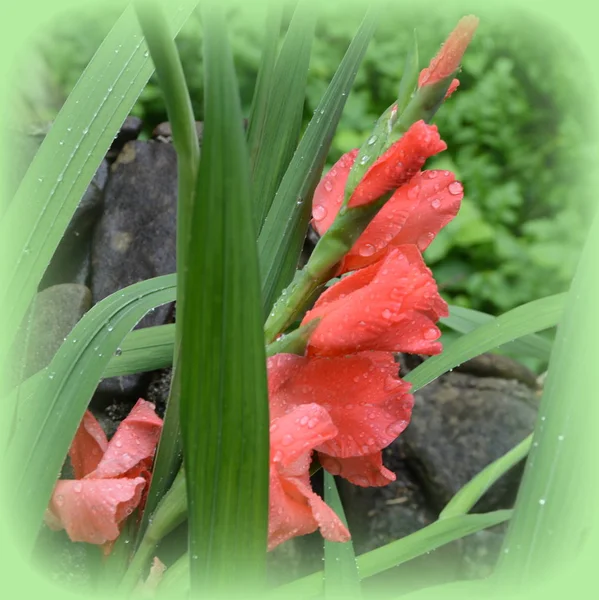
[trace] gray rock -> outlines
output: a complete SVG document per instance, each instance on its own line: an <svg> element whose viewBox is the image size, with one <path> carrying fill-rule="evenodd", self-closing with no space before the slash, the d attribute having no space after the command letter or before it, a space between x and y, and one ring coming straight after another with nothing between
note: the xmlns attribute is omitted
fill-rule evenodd
<svg viewBox="0 0 599 600"><path fill-rule="evenodd" d="M92 245L92 269L91 286L94 303L127 286L150 278L176 272L176 208L177 188L176 153L171 145L155 142L133 141L126 144L113 165L105 192L105 207L104 212L95 230ZM101 403L125 396L134 400L143 391L144 375L133 375L104 380L100 385L95 399ZM172 317L172 304L156 308L142 320L138 327L158 325L169 322Z"/></svg>
<svg viewBox="0 0 599 600"><path fill-rule="evenodd" d="M416 473L436 509L440 511L456 492L486 466L515 446L533 430L536 417L533 390L516 381L493 378L479 378L452 371L415 393L416 400L410 424L398 440L407 459L409 468ZM518 465L493 486L478 503L474 510L483 512L511 506L515 498L521 475L522 465Z"/></svg>
<svg viewBox="0 0 599 600"><path fill-rule="evenodd" d="M101 215L103 206L103 192L107 182L109 170L107 161L103 160L81 200L52 260L40 284L40 290L60 283L78 283L84 285L89 283L91 260L90 256L91 248L91 237L93 230Z"/></svg>
<svg viewBox="0 0 599 600"><path fill-rule="evenodd" d="M137 139L143 128L143 123L140 118L133 116L128 116L124 122L112 143L106 155L107 160L112 164L126 143Z"/></svg>
<svg viewBox="0 0 599 600"><path fill-rule="evenodd" d="M48 288L37 294L34 302L24 321L14 350L15 362L14 374L16 381L21 381L46 367L66 337L86 311L91 307L91 293L87 287L76 284L62 284Z"/></svg>

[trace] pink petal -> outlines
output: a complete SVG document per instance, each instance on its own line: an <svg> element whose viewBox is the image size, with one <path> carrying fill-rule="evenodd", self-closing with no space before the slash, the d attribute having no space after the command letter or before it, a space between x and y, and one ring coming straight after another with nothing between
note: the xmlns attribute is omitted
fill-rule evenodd
<svg viewBox="0 0 599 600"><path fill-rule="evenodd" d="M463 188L450 171L439 171L433 170L419 173L409 182L399 188L373 219L345 257L339 269L339 273L354 271L374 263L381 259L389 248L407 244L415 244L421 252L426 249L441 229L451 221L458 213L463 195Z"/></svg>
<svg viewBox="0 0 599 600"><path fill-rule="evenodd" d="M388 484L396 479L395 474L383 466L381 452L357 457L345 458L333 457L319 452L318 457L322 467L332 474L340 476L354 484L363 487L380 487Z"/></svg>
<svg viewBox="0 0 599 600"><path fill-rule="evenodd" d="M315 403L320 405L328 414L338 432L316 446L317 451L336 456L347 457L373 453L390 444L406 426L411 416L413 398L409 393L410 385L397 377L399 368L390 353L374 352L365 352L354 355L341 357L321 358L297 357L296 363L302 367L289 371L287 379L269 402L295 415L295 407Z"/></svg>
<svg viewBox="0 0 599 600"><path fill-rule="evenodd" d="M119 525L139 504L145 483L143 477L133 479L103 479L63 480L58 482L53 493L49 509L51 517L46 521L55 528L59 525L64 528L72 541L100 544L115 540L119 534Z"/></svg>
<svg viewBox="0 0 599 600"><path fill-rule="evenodd" d="M287 475L299 475L308 471L312 449L337 435L337 429L334 425L327 411L316 403L295 406L286 414L271 421L270 432L271 462L278 463L279 470Z"/></svg>
<svg viewBox="0 0 599 600"><path fill-rule="evenodd" d="M307 312L302 322L304 324L317 317L321 318L309 341L308 355L337 356L365 350L375 350L393 352L436 354L441 351L441 344L435 341L442 335L435 323L448 313L447 305L439 295L435 281L415 246L405 245L388 251L386 256L377 263L353 273L331 286L319 299L311 310Z"/></svg>
<svg viewBox="0 0 599 600"><path fill-rule="evenodd" d="M101 426L92 413L88 410L84 414L83 418L78 428L69 451L69 456L73 467L75 478L80 479L94 470L98 465L107 449L108 443L106 436Z"/></svg>
<svg viewBox="0 0 599 600"><path fill-rule="evenodd" d="M341 206L344 196L347 179L353 164L359 151L358 149L354 149L341 157L330 170L321 180L315 190L313 198L313 216L312 225L321 236L332 224Z"/></svg>
<svg viewBox="0 0 599 600"><path fill-rule="evenodd" d="M144 462L153 457L160 435L162 427L162 419L156 415L154 405L140 398L128 416L122 421L110 442L104 456L93 473L87 476L96 479L104 479L132 475L131 471L142 464L143 471L148 467Z"/></svg>

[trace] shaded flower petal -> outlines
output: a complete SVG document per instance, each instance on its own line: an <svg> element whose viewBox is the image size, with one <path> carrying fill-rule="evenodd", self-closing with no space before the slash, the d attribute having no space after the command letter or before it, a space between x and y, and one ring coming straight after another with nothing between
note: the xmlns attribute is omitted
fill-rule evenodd
<svg viewBox="0 0 599 600"><path fill-rule="evenodd" d="M383 466L382 461L382 454L380 451L375 453L357 457L345 458L333 457L322 453L318 453L319 461L323 468L333 475L337 475L342 477L354 484L363 487L380 487L388 484L396 479L395 474Z"/></svg>
<svg viewBox="0 0 599 600"><path fill-rule="evenodd" d="M442 334L435 324L439 318L448 315L447 303L439 296L437 287L430 271L424 263L416 246L406 245L388 251L385 257L378 262L349 275L336 283L323 293L312 309L305 314L302 325L317 317L322 318L310 338L307 350L309 355L336 356L366 350L428 354L437 354L443 349L437 340Z"/></svg>
<svg viewBox="0 0 599 600"><path fill-rule="evenodd" d="M133 479L100 479L64 480L58 482L53 493L49 509L52 517L47 519L48 526L57 528L58 524L64 528L72 541L100 544L115 540L119 534L119 525L138 505L146 482L142 477Z"/></svg>
<svg viewBox="0 0 599 600"><path fill-rule="evenodd" d="M88 474L88 478L102 479L127 476L134 477L147 470L149 466L147 461L153 457L159 438L162 426L162 419L157 415L153 404L140 398L127 417L122 421L113 437L110 441L103 457L94 472Z"/></svg>
<svg viewBox="0 0 599 600"><path fill-rule="evenodd" d="M314 446L320 452L344 458L374 453L390 444L409 423L414 398L409 394L410 385L398 378L399 367L390 353L380 352L364 352L349 356L325 358L295 357L294 362L301 367L288 370L288 377L285 382L270 399L271 405L276 405L279 413L287 411L294 416L298 405L319 404L328 414L338 433ZM289 361L270 361L269 374L274 370L288 368ZM315 430L319 424L313 423ZM306 427L311 425L307 420Z"/></svg>
<svg viewBox="0 0 599 600"><path fill-rule="evenodd" d="M108 446L108 440L101 426L92 413L88 409L85 413L75 435L69 451L69 455L73 468L74 474L76 479L81 479L95 469L101 460Z"/></svg>
<svg viewBox="0 0 599 600"><path fill-rule="evenodd" d="M270 473L268 550L271 550L285 541L294 537L311 533L320 527L322 535L328 540L344 542L350 539L350 533L337 516L311 488L309 482L309 477L307 473L302 477L281 477L275 468L271 467Z"/></svg>
<svg viewBox="0 0 599 600"><path fill-rule="evenodd" d="M338 272L345 273L370 265L381 259L389 248L407 244L415 244L421 252L426 249L441 229L451 221L458 213L463 195L462 185L455 180L454 174L449 171L430 170L419 173L409 182L399 188L373 219L345 257Z"/></svg>
<svg viewBox="0 0 599 600"><path fill-rule="evenodd" d="M281 474L298 476L308 471L312 451L315 447L336 436L338 432L327 411L317 403L310 403L293 407L290 411L282 416L271 420L270 433L271 461L278 464Z"/></svg>

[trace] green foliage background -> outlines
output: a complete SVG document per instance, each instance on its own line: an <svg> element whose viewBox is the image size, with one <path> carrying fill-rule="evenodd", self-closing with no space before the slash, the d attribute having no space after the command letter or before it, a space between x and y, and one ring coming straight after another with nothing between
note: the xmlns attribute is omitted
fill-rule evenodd
<svg viewBox="0 0 599 600"><path fill-rule="evenodd" d="M585 180L586 144L592 138L584 92L585 65L570 42L555 35L551 27L520 13L475 9L482 21L476 36L463 61L460 88L439 112L435 120L448 147L430 166L451 169L464 183L466 196L458 219L444 229L425 254L448 301L496 314L519 304L567 289L589 221L589 190ZM330 165L343 153L361 144L379 115L393 102L414 27L417 31L421 63L424 67L464 12L440 5L420 4L415 8L389 3L357 78L329 156ZM27 121L49 122L119 14L119 3L107 7L101 14L86 9L54 23L37 42L34 60L28 61L20 95L28 109ZM313 51L305 107L306 122L332 77L360 21L362 7L356 3L341 14L325 2L319 6L322 14ZM228 19L241 90L244 113L248 115L261 49L263 11L258 9L253 20L232 10ZM177 40L198 120L203 118L202 96L201 25L197 16L188 23ZM145 121L145 135L166 118L161 94L154 77L137 102L134 113Z"/></svg>

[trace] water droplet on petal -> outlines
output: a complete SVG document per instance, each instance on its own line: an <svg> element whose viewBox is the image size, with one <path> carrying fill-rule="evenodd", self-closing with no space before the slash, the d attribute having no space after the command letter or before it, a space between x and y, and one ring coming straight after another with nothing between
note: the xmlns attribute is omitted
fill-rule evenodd
<svg viewBox="0 0 599 600"><path fill-rule="evenodd" d="M307 415L306 417L305 414L299 421L300 425L304 426L305 425L307 424L309 419Z"/></svg>
<svg viewBox="0 0 599 600"><path fill-rule="evenodd" d="M316 221L320 221L324 219L327 215L327 211L325 207L321 205L318 205L314 207L313 212L313 216Z"/></svg>
<svg viewBox="0 0 599 600"><path fill-rule="evenodd" d="M437 199L433 199L435 200L432 200L431 205L434 209L436 209L440 208L441 204L441 200Z"/></svg>
<svg viewBox="0 0 599 600"><path fill-rule="evenodd" d="M457 181L455 181L450 184L449 183L448 189L449 193L453 195L458 195L462 194L463 190L462 184Z"/></svg>
<svg viewBox="0 0 599 600"><path fill-rule="evenodd" d="M382 313L383 318L388 320L389 319L390 319L392 315L392 311L388 309L384 309Z"/></svg>
<svg viewBox="0 0 599 600"><path fill-rule="evenodd" d="M64 504L64 496L62 495L57 495L55 499L55 503L59 506L63 506Z"/></svg>
<svg viewBox="0 0 599 600"><path fill-rule="evenodd" d="M317 425L318 421L316 418L313 418L308 421L308 428L312 429L313 428Z"/></svg>
<svg viewBox="0 0 599 600"><path fill-rule="evenodd" d="M331 192L333 188L333 186L330 181L325 181L324 183L324 187L327 192Z"/></svg>
<svg viewBox="0 0 599 600"><path fill-rule="evenodd" d="M364 244L364 245L360 247L358 252L360 256L367 257L372 256L375 252L376 250L374 246L370 244Z"/></svg>
<svg viewBox="0 0 599 600"><path fill-rule="evenodd" d="M78 482L76 483L75 483L73 488L75 492L80 493L82 490L82 484Z"/></svg>
<svg viewBox="0 0 599 600"><path fill-rule="evenodd" d="M435 328L431 328L424 332L424 338L428 340L432 340L437 338L439 334L438 330Z"/></svg>
<svg viewBox="0 0 599 600"><path fill-rule="evenodd" d="M427 171L427 176L429 179L433 179L437 177L438 174L437 171Z"/></svg>
<svg viewBox="0 0 599 600"><path fill-rule="evenodd" d="M288 446L293 443L294 440L293 436L289 434L285 434L282 438L281 442L283 446Z"/></svg>

